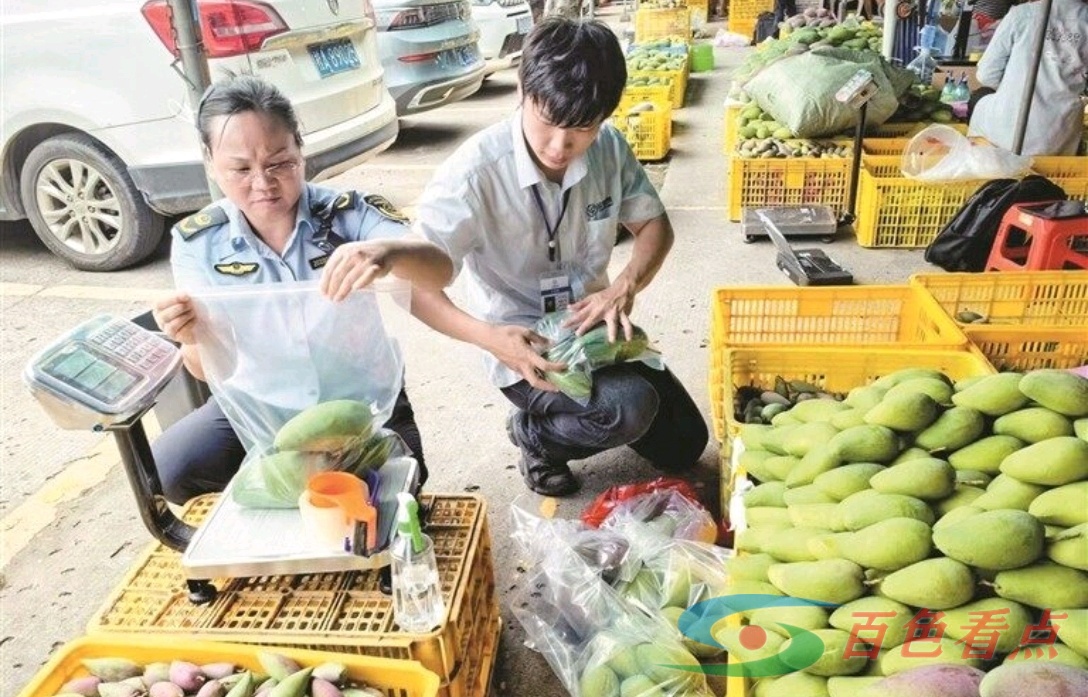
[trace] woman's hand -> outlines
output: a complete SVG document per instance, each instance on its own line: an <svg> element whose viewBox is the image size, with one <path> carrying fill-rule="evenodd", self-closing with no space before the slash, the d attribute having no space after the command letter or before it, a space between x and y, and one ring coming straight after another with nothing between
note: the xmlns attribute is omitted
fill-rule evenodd
<svg viewBox="0 0 1088 697"><path fill-rule="evenodd" d="M401 249L395 240L376 240L344 243L334 250L322 273L321 282L321 290L324 295L335 302L343 301L352 291L364 288L389 273Z"/></svg>
<svg viewBox="0 0 1088 697"><path fill-rule="evenodd" d="M561 372L566 370L567 365L548 361L537 351L547 348L550 342L545 338L527 328L514 325L494 326L486 341L482 346L504 364L521 375L529 384L538 389L550 392L558 391L556 387L543 378L546 372Z"/></svg>
<svg viewBox="0 0 1088 697"><path fill-rule="evenodd" d="M195 307L189 295L185 293L179 293L159 301L153 309L153 316L163 333L174 342L184 345L195 344L196 340L194 330L196 319Z"/></svg>
<svg viewBox="0 0 1088 697"><path fill-rule="evenodd" d="M603 321L607 326L607 334L609 342L614 343L618 337L618 328L622 326L624 338L630 341L633 337L633 326L629 317L633 307L635 294L634 287L621 279L617 281L607 288L592 294L569 306L570 317L564 322L564 327L576 327L575 332L579 337Z"/></svg>

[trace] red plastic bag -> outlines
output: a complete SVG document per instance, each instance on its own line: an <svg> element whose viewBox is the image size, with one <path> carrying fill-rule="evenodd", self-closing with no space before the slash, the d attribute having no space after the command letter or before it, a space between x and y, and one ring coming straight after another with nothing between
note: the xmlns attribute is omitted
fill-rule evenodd
<svg viewBox="0 0 1088 697"><path fill-rule="evenodd" d="M581 521L591 528L599 528L601 524L616 507L621 503L635 497L659 491L673 491L681 495L695 504L702 507L697 494L688 482L679 478L659 477L653 480L635 484L616 486L610 488L598 496L583 512L581 516Z"/></svg>

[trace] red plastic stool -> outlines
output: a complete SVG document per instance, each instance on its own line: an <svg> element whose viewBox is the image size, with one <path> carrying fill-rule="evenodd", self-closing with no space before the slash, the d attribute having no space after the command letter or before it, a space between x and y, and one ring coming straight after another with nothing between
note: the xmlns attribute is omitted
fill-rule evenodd
<svg viewBox="0 0 1088 697"><path fill-rule="evenodd" d="M986 270L1041 270L1088 269L1088 211L1083 201L1057 201L1014 205L1004 215L987 262Z"/></svg>

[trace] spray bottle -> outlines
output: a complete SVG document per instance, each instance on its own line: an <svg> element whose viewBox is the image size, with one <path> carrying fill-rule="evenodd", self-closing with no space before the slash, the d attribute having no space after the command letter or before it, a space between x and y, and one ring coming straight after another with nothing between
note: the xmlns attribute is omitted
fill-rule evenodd
<svg viewBox="0 0 1088 697"><path fill-rule="evenodd" d="M442 623L445 612L432 540L420 530L418 503L412 495L403 492L398 494L398 508L396 522L396 532L391 547L394 618L403 631L418 633L427 633Z"/></svg>

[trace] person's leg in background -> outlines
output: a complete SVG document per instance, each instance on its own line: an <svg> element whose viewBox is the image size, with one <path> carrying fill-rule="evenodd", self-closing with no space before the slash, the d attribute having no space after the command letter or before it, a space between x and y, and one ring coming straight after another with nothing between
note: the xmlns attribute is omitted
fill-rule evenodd
<svg viewBox="0 0 1088 697"><path fill-rule="evenodd" d="M239 468L245 456L245 450L219 405L213 397L200 407L191 412L164 431L152 445L152 453L165 497L169 502L180 505L192 498L204 494L222 491Z"/></svg>
<svg viewBox="0 0 1088 697"><path fill-rule="evenodd" d="M418 463L420 475L419 482L420 487L428 480L428 471L425 461L421 438L415 419L413 408L406 393L406 389L402 388L398 396L391 414L384 427L397 433L403 440Z"/></svg>

